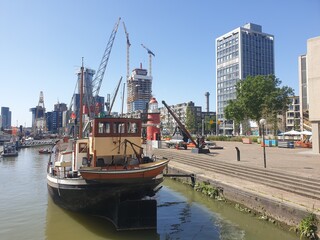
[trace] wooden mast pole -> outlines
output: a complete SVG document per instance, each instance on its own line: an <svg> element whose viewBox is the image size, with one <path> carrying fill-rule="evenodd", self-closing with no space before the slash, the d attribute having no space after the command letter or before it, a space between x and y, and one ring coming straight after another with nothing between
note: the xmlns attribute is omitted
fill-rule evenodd
<svg viewBox="0 0 320 240"><path fill-rule="evenodd" d="M82 137L83 125L83 118L82 120L83 116L83 88L84 82L83 84L84 78L84 71L83 60L83 56L82 58L81 75L80 92L80 104L79 121L79 139L83 138Z"/></svg>

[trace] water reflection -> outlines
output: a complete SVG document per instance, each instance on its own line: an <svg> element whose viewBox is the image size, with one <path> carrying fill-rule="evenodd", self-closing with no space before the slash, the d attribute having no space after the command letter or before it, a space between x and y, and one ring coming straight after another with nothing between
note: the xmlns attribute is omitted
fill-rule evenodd
<svg viewBox="0 0 320 240"><path fill-rule="evenodd" d="M115 239L113 240L122 239L142 239L142 235L144 239L159 239L159 237L155 230L127 231L117 231L114 227L112 223L105 219L98 217L81 214L64 210L54 204L50 197L48 200L45 235L47 240L66 239Z"/></svg>
<svg viewBox="0 0 320 240"><path fill-rule="evenodd" d="M48 195L46 183L46 171L48 155L38 155L38 149L20 149L19 157L0 159L0 211L1 215L0 222L0 240L17 239L21 240L26 239L41 240L46 239L50 240L65 239L111 239L115 240L132 239L164 239L168 240L175 239L209 239L232 240L284 240L299 240L298 236L291 232L283 231L269 223L235 210L233 206L220 202L214 201L192 190L186 186L171 180L165 180L164 186L156 196L158 208L157 230L120 232L116 231L113 225L107 220L91 216L66 211L55 205Z"/></svg>
<svg viewBox="0 0 320 240"><path fill-rule="evenodd" d="M177 192L175 188L176 183L171 181L165 181L166 187L158 197L159 204L158 207L158 232L162 239L239 239L243 239L243 231L233 224L221 218L220 215L209 211L206 207L194 202L194 196L198 194L190 191L190 188L186 189L190 194L186 197L181 191Z"/></svg>
<svg viewBox="0 0 320 240"><path fill-rule="evenodd" d="M165 181L166 189L173 192L174 196L180 196L181 202L186 199L186 204L191 205L192 224L188 225L184 224L184 231L182 234L188 238L182 238L183 239L219 239L224 240L226 239L239 240L243 239L248 240L271 240L297 240L300 238L293 232L288 232L287 230L283 230L267 221L259 220L257 216L241 212L235 209L233 205L213 200L197 192L191 190L189 186L173 181ZM196 236L202 236L199 238L192 238L193 231L198 231L199 228L202 231ZM166 212L175 211L172 209ZM207 235L202 235L204 231ZM170 239L178 239L176 238L167 238ZM160 215L158 207L158 215ZM200 238L202 237L209 237L207 238Z"/></svg>

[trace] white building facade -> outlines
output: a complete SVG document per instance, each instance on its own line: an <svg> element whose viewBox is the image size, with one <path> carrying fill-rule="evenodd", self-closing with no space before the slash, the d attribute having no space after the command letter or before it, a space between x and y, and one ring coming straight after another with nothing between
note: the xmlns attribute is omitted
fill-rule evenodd
<svg viewBox="0 0 320 240"><path fill-rule="evenodd" d="M239 79L244 79L249 76L274 74L274 37L273 35L262 32L262 26L253 23L249 23L241 27L239 27L221 36L216 39L216 100L217 122L220 123L218 133L232 134L233 128L232 121L228 121L224 116L224 109L227 105L229 100L233 100L236 99L236 84Z"/></svg>

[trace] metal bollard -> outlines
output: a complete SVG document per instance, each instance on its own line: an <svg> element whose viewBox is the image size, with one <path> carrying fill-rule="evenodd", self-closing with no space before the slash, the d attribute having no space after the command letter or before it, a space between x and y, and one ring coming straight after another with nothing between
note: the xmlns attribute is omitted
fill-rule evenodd
<svg viewBox="0 0 320 240"><path fill-rule="evenodd" d="M237 152L237 161L240 161L240 151L238 147L235 147Z"/></svg>

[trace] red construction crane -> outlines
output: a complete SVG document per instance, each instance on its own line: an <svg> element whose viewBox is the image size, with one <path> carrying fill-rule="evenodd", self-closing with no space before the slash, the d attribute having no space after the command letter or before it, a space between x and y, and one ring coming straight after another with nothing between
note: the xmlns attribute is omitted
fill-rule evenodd
<svg viewBox="0 0 320 240"><path fill-rule="evenodd" d="M123 25L126 37L127 47L127 74L126 76L127 80L128 80L130 73L129 74L130 69L129 62L130 58L128 57L130 57L129 53L129 49L131 45L130 41L129 40L129 35L126 28L125 24L123 21Z"/></svg>

